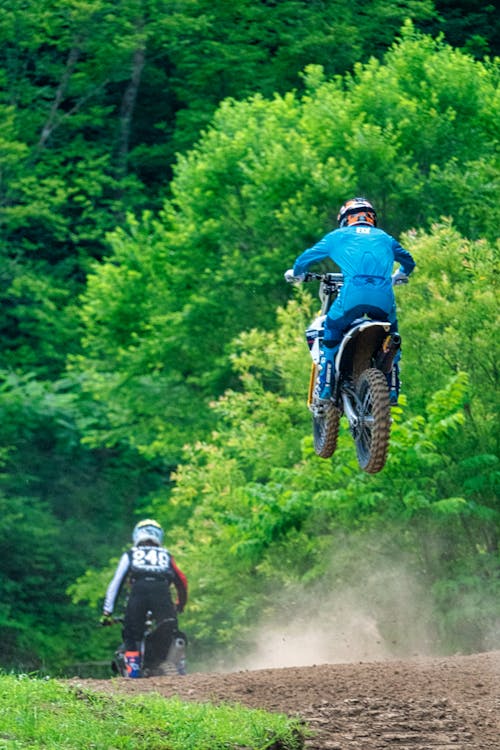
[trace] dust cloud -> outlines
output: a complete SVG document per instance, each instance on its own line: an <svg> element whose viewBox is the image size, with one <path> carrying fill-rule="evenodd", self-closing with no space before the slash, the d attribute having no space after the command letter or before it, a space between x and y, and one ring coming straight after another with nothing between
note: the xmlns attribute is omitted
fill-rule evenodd
<svg viewBox="0 0 500 750"><path fill-rule="evenodd" d="M388 568L370 566L365 559L359 567L351 570L348 578L337 579L326 576L322 585L309 590L277 595L278 606L273 616L264 617L255 632L253 649L246 658L238 661L238 669L258 669L382 660L415 656L428 656L437 654L437 640L432 621L432 606L429 595L425 588L401 562Z"/></svg>

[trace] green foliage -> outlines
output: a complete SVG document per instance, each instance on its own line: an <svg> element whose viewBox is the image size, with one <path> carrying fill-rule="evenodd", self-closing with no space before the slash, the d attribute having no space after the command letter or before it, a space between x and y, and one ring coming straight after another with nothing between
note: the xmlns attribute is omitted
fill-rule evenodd
<svg viewBox="0 0 500 750"><path fill-rule="evenodd" d="M5 257L0 285L0 299L1 303L0 328L6 334L3 340L3 367L18 371L30 372L42 378L57 378L64 368L68 354L78 348L76 338L79 322L72 300L72 288L62 284L60 279L54 279L46 263L27 263L21 268L17 262Z"/></svg>
<svg viewBox="0 0 500 750"><path fill-rule="evenodd" d="M487 3L481 4L471 3L467 0L435 0L434 5L437 12L436 17L429 23L425 23L425 28L433 33L442 32L449 43L456 47L463 47L470 53L481 57L486 54L498 55L500 39L500 10L496 5Z"/></svg>
<svg viewBox="0 0 500 750"><path fill-rule="evenodd" d="M110 427L105 440L123 439L125 424L136 447L149 455L164 452L170 462L178 459L180 444L196 431L188 404L195 398L202 428L210 425L206 401L234 383L228 364L228 341L241 330L267 326L274 310L290 294L281 277L298 253L332 227L338 206L349 193L367 193L379 207L382 224L391 232L432 223L448 212L458 230L473 238L481 231L490 258L500 216L490 188L498 153L493 123L499 116L495 66L478 62L440 42L418 35L407 23L402 40L389 51L382 63L374 59L344 79L324 80L317 66L306 70L307 93L302 97L290 93L267 100L258 95L242 102L226 100L216 112L212 126L192 151L180 158L171 187L173 196L157 219L147 213L140 222L131 217L127 227L109 235L114 254L91 275L82 302L85 352L77 367L91 373L86 385L92 395L107 404ZM459 163L464 175L471 174L481 195L491 194L481 212L467 179L452 180ZM147 405L156 404L159 394L165 394L167 427ZM178 440L170 425L181 429ZM474 132L473 153L469 133Z"/></svg>
<svg viewBox="0 0 500 750"><path fill-rule="evenodd" d="M230 4L176 2L174 8L169 0L121 1L118 8L109 0L56 3L46 0L6 0L0 32L0 105L2 172L0 184L0 219L3 245L9 257L42 258L61 268L65 279L83 278L89 257L102 256L104 234L121 222L126 211L140 211L165 193L176 151L192 145L222 99L229 97L243 98L259 91L268 96L300 84L300 72L307 63L323 64L329 74L341 73L355 61L386 49L407 15L419 21L433 17L432 2L404 1L388 15L383 3L376 3L368 16L361 15L344 0L332 13L332 3L310 3L303 0L284 0L273 7L243 0ZM384 38L372 33L377 17L383 18ZM337 35L347 41L331 45Z"/></svg>
<svg viewBox="0 0 500 750"><path fill-rule="evenodd" d="M463 649L463 644L483 643L484 649L496 649L497 645L496 623L498 622L498 609L497 604L500 591L497 561L480 550L476 564L471 565L470 560L464 560L458 563L453 576L447 575L448 571L444 565L441 577L433 583L432 592L441 613L440 624L441 631L451 653Z"/></svg>
<svg viewBox="0 0 500 750"><path fill-rule="evenodd" d="M161 482L154 464L148 464L148 473L144 473L144 465L128 450L119 455L111 452L81 449L82 426L91 422L92 405L86 404L78 397L76 385L71 379L50 383L4 371L0 375L0 451L2 471L0 478L0 551L2 562L0 569L0 632L4 646L2 661L4 665L25 669L54 668L91 652L95 618L94 612L74 605L66 591L70 583L83 574L90 561L103 565L109 558L109 539L126 539L136 499Z"/></svg>
<svg viewBox="0 0 500 750"><path fill-rule="evenodd" d="M369 3L369 9L354 7L346 0L322 2L287 0L269 4L243 0L233 3L151 0L114 3L109 0L55 3L50 0L5 0L0 31L0 108L2 173L0 179L0 256L7 273L0 286L0 297L7 312L1 328L12 366L22 366L26 356L30 367L56 378L63 367L61 352L77 350L78 338L71 301L85 281L90 259L106 254L105 234L122 224L126 213L138 214L148 206L158 208L167 193L176 154L192 147L222 101L260 95L267 98L293 90L303 91L308 78L301 73L309 66L322 66L327 77L344 74L358 63L383 56L406 19L434 30L449 18L453 41L466 44L456 27L455 11L439 5L439 17L431 0L405 0L395 5L384 0ZM485 169L494 181L494 164L487 153L468 165L456 154L456 165L436 174L438 193L444 179L455 202L455 185L464 195L481 192ZM470 44L495 46L495 13L488 7L474 14L463 13L465 28L470 21L478 26ZM390 158L395 144L383 143L378 129L367 122L360 146L367 140L376 155ZM432 125L443 141L451 132L451 142L456 141L453 123L449 127L438 108ZM293 167L294 157L287 161L287 141L278 134L283 149L276 154L275 175ZM462 68L459 57L443 68L443 80L450 84ZM461 82L454 93L460 99L462 89L475 107L469 84ZM265 212L253 213L265 239ZM344 155L345 143L332 140L333 153ZM324 227L322 211L311 232ZM238 190L229 205L238 211ZM47 328L46 315L59 318ZM393 156L403 162L404 148ZM27 325L33 328L33 343L26 331ZM297 208L292 189L290 209Z"/></svg>
<svg viewBox="0 0 500 750"><path fill-rule="evenodd" d="M156 496L153 508L169 529L169 537L191 579L191 603L185 616L186 629L196 634L191 643L195 660L222 649L226 658L239 658L251 642L255 619L278 612L286 603L286 592L328 581L336 565L350 576L363 539L393 545L411 562L416 576L434 596L434 622L441 648L480 648L487 644L499 611L494 598L498 561L500 510L498 503L498 458L492 449L496 435L495 423L482 419L492 405L484 394L492 394L492 386L465 351L456 370L440 363L454 345L444 333L453 323L457 343L467 332L467 317L416 302L431 285L438 304L454 305L452 289L461 300L483 294L477 280L486 271L478 266L472 275L465 273L450 288L449 275L462 256L450 251L450 236L459 242L457 232L446 226L414 238L412 250L421 262L415 282L399 292L405 331L404 373L407 400L416 401L415 414L403 407L393 411L394 420L388 464L381 474L369 478L358 471L353 443L343 422L337 451L330 462L314 456L305 399L308 375L308 358L302 332L314 309L314 301L304 292L278 312L279 337L255 329L236 338L232 360L242 387L226 392L212 407L219 421L209 440L186 448L184 460L174 476L175 486L167 497ZM418 364L418 344L412 352L414 338L435 330L435 316L441 317L443 333L431 359ZM484 615L475 630L467 626L472 610L463 611L462 629L459 602L450 592L459 591L472 603L483 602ZM352 553L340 564L336 549L343 534L352 540ZM492 296L486 314L493 327L495 307ZM488 248L483 241L483 261L487 264Z"/></svg>
<svg viewBox="0 0 500 750"><path fill-rule="evenodd" d="M498 373L495 340L498 323L498 311L496 301L498 294L498 243L490 243L484 239L474 242L465 240L447 220L435 226L431 235L419 235L419 240L408 238L408 243L417 250L418 269L401 298L403 331L412 330L411 345L404 354L404 376L411 388L418 408L429 381L424 374L432 371L435 385L438 389L450 375L462 370L468 373L470 381L470 402L467 407L475 425L475 441L479 440L486 451L495 451L495 446L485 435L492 435L491 427L498 409Z"/></svg>
<svg viewBox="0 0 500 750"><path fill-rule="evenodd" d="M3 369L0 375L0 478L2 558L0 627L8 666L59 668L80 659L109 655L114 636L95 629L95 610L110 571L103 567L128 536L137 512L151 509L165 524L191 582L192 604L186 616L196 658L202 659L220 643L241 654L258 613L285 608L301 586L355 576L356 540L377 539L381 528L390 530L389 549L409 555L434 598L443 640L466 648L484 644L496 610L492 600L498 575L498 488L495 257L498 252L498 60L473 60L495 49L497 12L488 6L457 16L445 3L376 1L361 9L343 0L222 3L158 0L144 2L5 0L0 28L0 286ZM377 203L384 228L403 237L419 262L412 284L400 294L404 388L410 408L396 411L390 462L381 476L371 480L359 475L349 435L343 429L334 462L319 461L313 454L308 415L303 403L308 364L302 333L317 304L306 294L285 305L292 293L281 276L296 254L333 226L337 207L351 192L366 192ZM477 629L468 626L456 601L467 602L469 623L475 606L486 614ZM414 32L424 24L445 34L437 40ZM447 46L445 38L464 45L468 53ZM377 567L385 552L366 556ZM463 36L471 21L475 34Z"/></svg>
<svg viewBox="0 0 500 750"><path fill-rule="evenodd" d="M410 18L423 23L435 18L433 3L426 1L404 0L396 5L383 2L371 2L369 8L355 7L346 0L315 2L308 0L281 0L275 3L257 3L252 0L238 0L230 4L198 0L197 4L184 0L176 3L176 12L165 17L162 23L162 31L171 66L171 85L179 103L174 141L176 150L183 151L193 143L193 135L206 126L218 104L226 98L243 99L258 92L269 98L276 92L283 93L301 86L300 72L308 64L322 65L329 76L342 74L360 60L366 61L371 55L380 55L391 43L405 19Z"/></svg>

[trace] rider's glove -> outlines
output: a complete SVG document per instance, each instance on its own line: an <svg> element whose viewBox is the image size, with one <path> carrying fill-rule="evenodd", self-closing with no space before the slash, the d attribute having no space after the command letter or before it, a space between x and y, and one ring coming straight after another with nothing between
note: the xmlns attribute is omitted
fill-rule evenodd
<svg viewBox="0 0 500 750"><path fill-rule="evenodd" d="M294 273L293 269L288 269L285 273L284 275L285 279L288 283L296 283L300 282L304 280L304 275L302 274L296 276Z"/></svg>
<svg viewBox="0 0 500 750"><path fill-rule="evenodd" d="M104 612L100 620L100 623L102 627L110 626L114 623L113 622L111 614Z"/></svg>
<svg viewBox="0 0 500 750"><path fill-rule="evenodd" d="M399 270L392 274L392 285L394 286L408 283L408 277L403 271L399 269Z"/></svg>

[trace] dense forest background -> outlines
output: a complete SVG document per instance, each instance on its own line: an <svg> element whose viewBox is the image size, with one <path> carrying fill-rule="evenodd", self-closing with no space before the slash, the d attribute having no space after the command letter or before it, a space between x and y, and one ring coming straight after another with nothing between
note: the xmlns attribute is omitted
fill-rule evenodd
<svg viewBox="0 0 500 750"><path fill-rule="evenodd" d="M355 631L360 617L372 619L385 653L471 651L500 646L500 506L498 498L498 360L499 93L500 13L496 5L454 0L371 0L354 6L346 0L120 0L5 0L0 25L0 343L0 626L3 668L69 670L78 662L107 658L118 636L96 627L106 585L138 517L152 515L165 525L168 545L190 581L190 602L180 624L189 632L193 664L241 663L267 623L295 623L299 630L332 624ZM402 406L395 410L389 463L378 476L361 475L344 425L337 453L328 462L314 456L305 401L309 364L303 331L317 308L314 289L290 289L282 277L297 255L334 226L339 204L359 192L375 202L382 226L400 239L418 261L411 285L397 292L404 352Z"/></svg>

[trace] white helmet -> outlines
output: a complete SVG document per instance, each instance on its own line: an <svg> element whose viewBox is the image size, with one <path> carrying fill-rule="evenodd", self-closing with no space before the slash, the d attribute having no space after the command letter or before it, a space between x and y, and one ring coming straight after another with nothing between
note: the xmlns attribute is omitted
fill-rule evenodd
<svg viewBox="0 0 500 750"><path fill-rule="evenodd" d="M155 520L149 519L144 519L137 523L133 531L132 536L133 542L135 546L149 542L155 545L161 546L164 537L164 533L160 525Z"/></svg>

